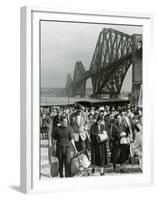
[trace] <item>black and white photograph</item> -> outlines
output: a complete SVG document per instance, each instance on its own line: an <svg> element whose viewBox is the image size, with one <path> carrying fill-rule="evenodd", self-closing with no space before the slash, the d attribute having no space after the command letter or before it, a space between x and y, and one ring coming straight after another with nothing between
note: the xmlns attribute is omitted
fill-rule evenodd
<svg viewBox="0 0 158 200"><path fill-rule="evenodd" d="M44 20L40 20L39 38L40 70L40 155L40 179L53 179L99 176L111 176L131 174L141 175L143 172L143 81L142 75L143 69L142 57L143 53L143 26L139 25L118 24L106 23L80 22Z"/></svg>

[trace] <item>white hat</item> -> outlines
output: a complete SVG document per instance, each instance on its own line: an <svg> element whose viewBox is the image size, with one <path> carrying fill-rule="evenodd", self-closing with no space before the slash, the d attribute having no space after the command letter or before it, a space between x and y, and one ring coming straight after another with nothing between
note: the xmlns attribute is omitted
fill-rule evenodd
<svg viewBox="0 0 158 200"><path fill-rule="evenodd" d="M100 111L104 111L104 107L100 107L99 110Z"/></svg>

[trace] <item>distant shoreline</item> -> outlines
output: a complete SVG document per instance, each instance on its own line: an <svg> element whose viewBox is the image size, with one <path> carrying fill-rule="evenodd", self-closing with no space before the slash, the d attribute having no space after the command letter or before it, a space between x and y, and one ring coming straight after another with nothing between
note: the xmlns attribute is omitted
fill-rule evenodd
<svg viewBox="0 0 158 200"><path fill-rule="evenodd" d="M76 102L77 102L81 101L86 102L86 101L92 103L102 103L106 104L106 103L108 104L109 102L113 103L118 104L118 102L123 103L123 104L129 100L127 98L119 99L98 99L86 98L82 98L70 97L68 100L68 97L41 97L40 100L40 105L43 106L49 106L60 105L64 105L66 106L74 104Z"/></svg>

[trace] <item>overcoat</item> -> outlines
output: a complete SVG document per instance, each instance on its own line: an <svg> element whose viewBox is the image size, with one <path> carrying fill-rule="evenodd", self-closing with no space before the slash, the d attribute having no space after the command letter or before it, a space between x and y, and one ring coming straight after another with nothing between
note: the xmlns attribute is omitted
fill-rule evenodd
<svg viewBox="0 0 158 200"><path fill-rule="evenodd" d="M120 144L121 137L121 133L124 132L128 135L127 136L129 135L129 128L122 123L119 124L118 122L114 124L112 128L112 133L111 137L112 143L111 158L111 162L114 164L119 163L123 163L128 159L130 151L129 149L129 145L127 144Z"/></svg>
<svg viewBox="0 0 158 200"><path fill-rule="evenodd" d="M92 165L104 167L107 163L107 154L106 141L101 143L99 143L97 142L97 138L98 134L103 132L105 130L105 126L101 124L99 129L97 122L96 124L96 121L91 127L90 131L91 145L91 159Z"/></svg>

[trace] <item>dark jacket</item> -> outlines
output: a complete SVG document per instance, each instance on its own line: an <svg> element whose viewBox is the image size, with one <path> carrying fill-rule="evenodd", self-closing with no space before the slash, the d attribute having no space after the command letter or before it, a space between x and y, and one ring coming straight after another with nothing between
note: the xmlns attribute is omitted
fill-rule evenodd
<svg viewBox="0 0 158 200"><path fill-rule="evenodd" d="M125 145L120 144L120 140L121 138L120 134L123 132L125 132L127 135L128 137L129 132L129 128L122 122L122 123L118 124L120 123L115 123L112 128L112 132L111 139L112 143L111 156L111 161L113 164L120 163L124 163L128 158L129 152L129 148L127 144Z"/></svg>
<svg viewBox="0 0 158 200"><path fill-rule="evenodd" d="M91 143L91 159L92 165L94 165L104 167L107 163L107 153L106 142L99 143L97 142L97 138L98 134L104 131L105 129L105 127L102 123L100 126L100 132L97 124L98 123L94 123L91 127L90 131Z"/></svg>
<svg viewBox="0 0 158 200"><path fill-rule="evenodd" d="M57 127L58 125L59 123L60 125L60 119L58 115L56 115L53 119L53 127Z"/></svg>
<svg viewBox="0 0 158 200"><path fill-rule="evenodd" d="M120 123L119 125L119 123L115 123L112 128L111 140L112 140L114 146L119 147L120 143L120 139L121 139L120 135L123 131L124 132L127 134L128 137L129 132L129 128L127 126L126 127L124 123Z"/></svg>

